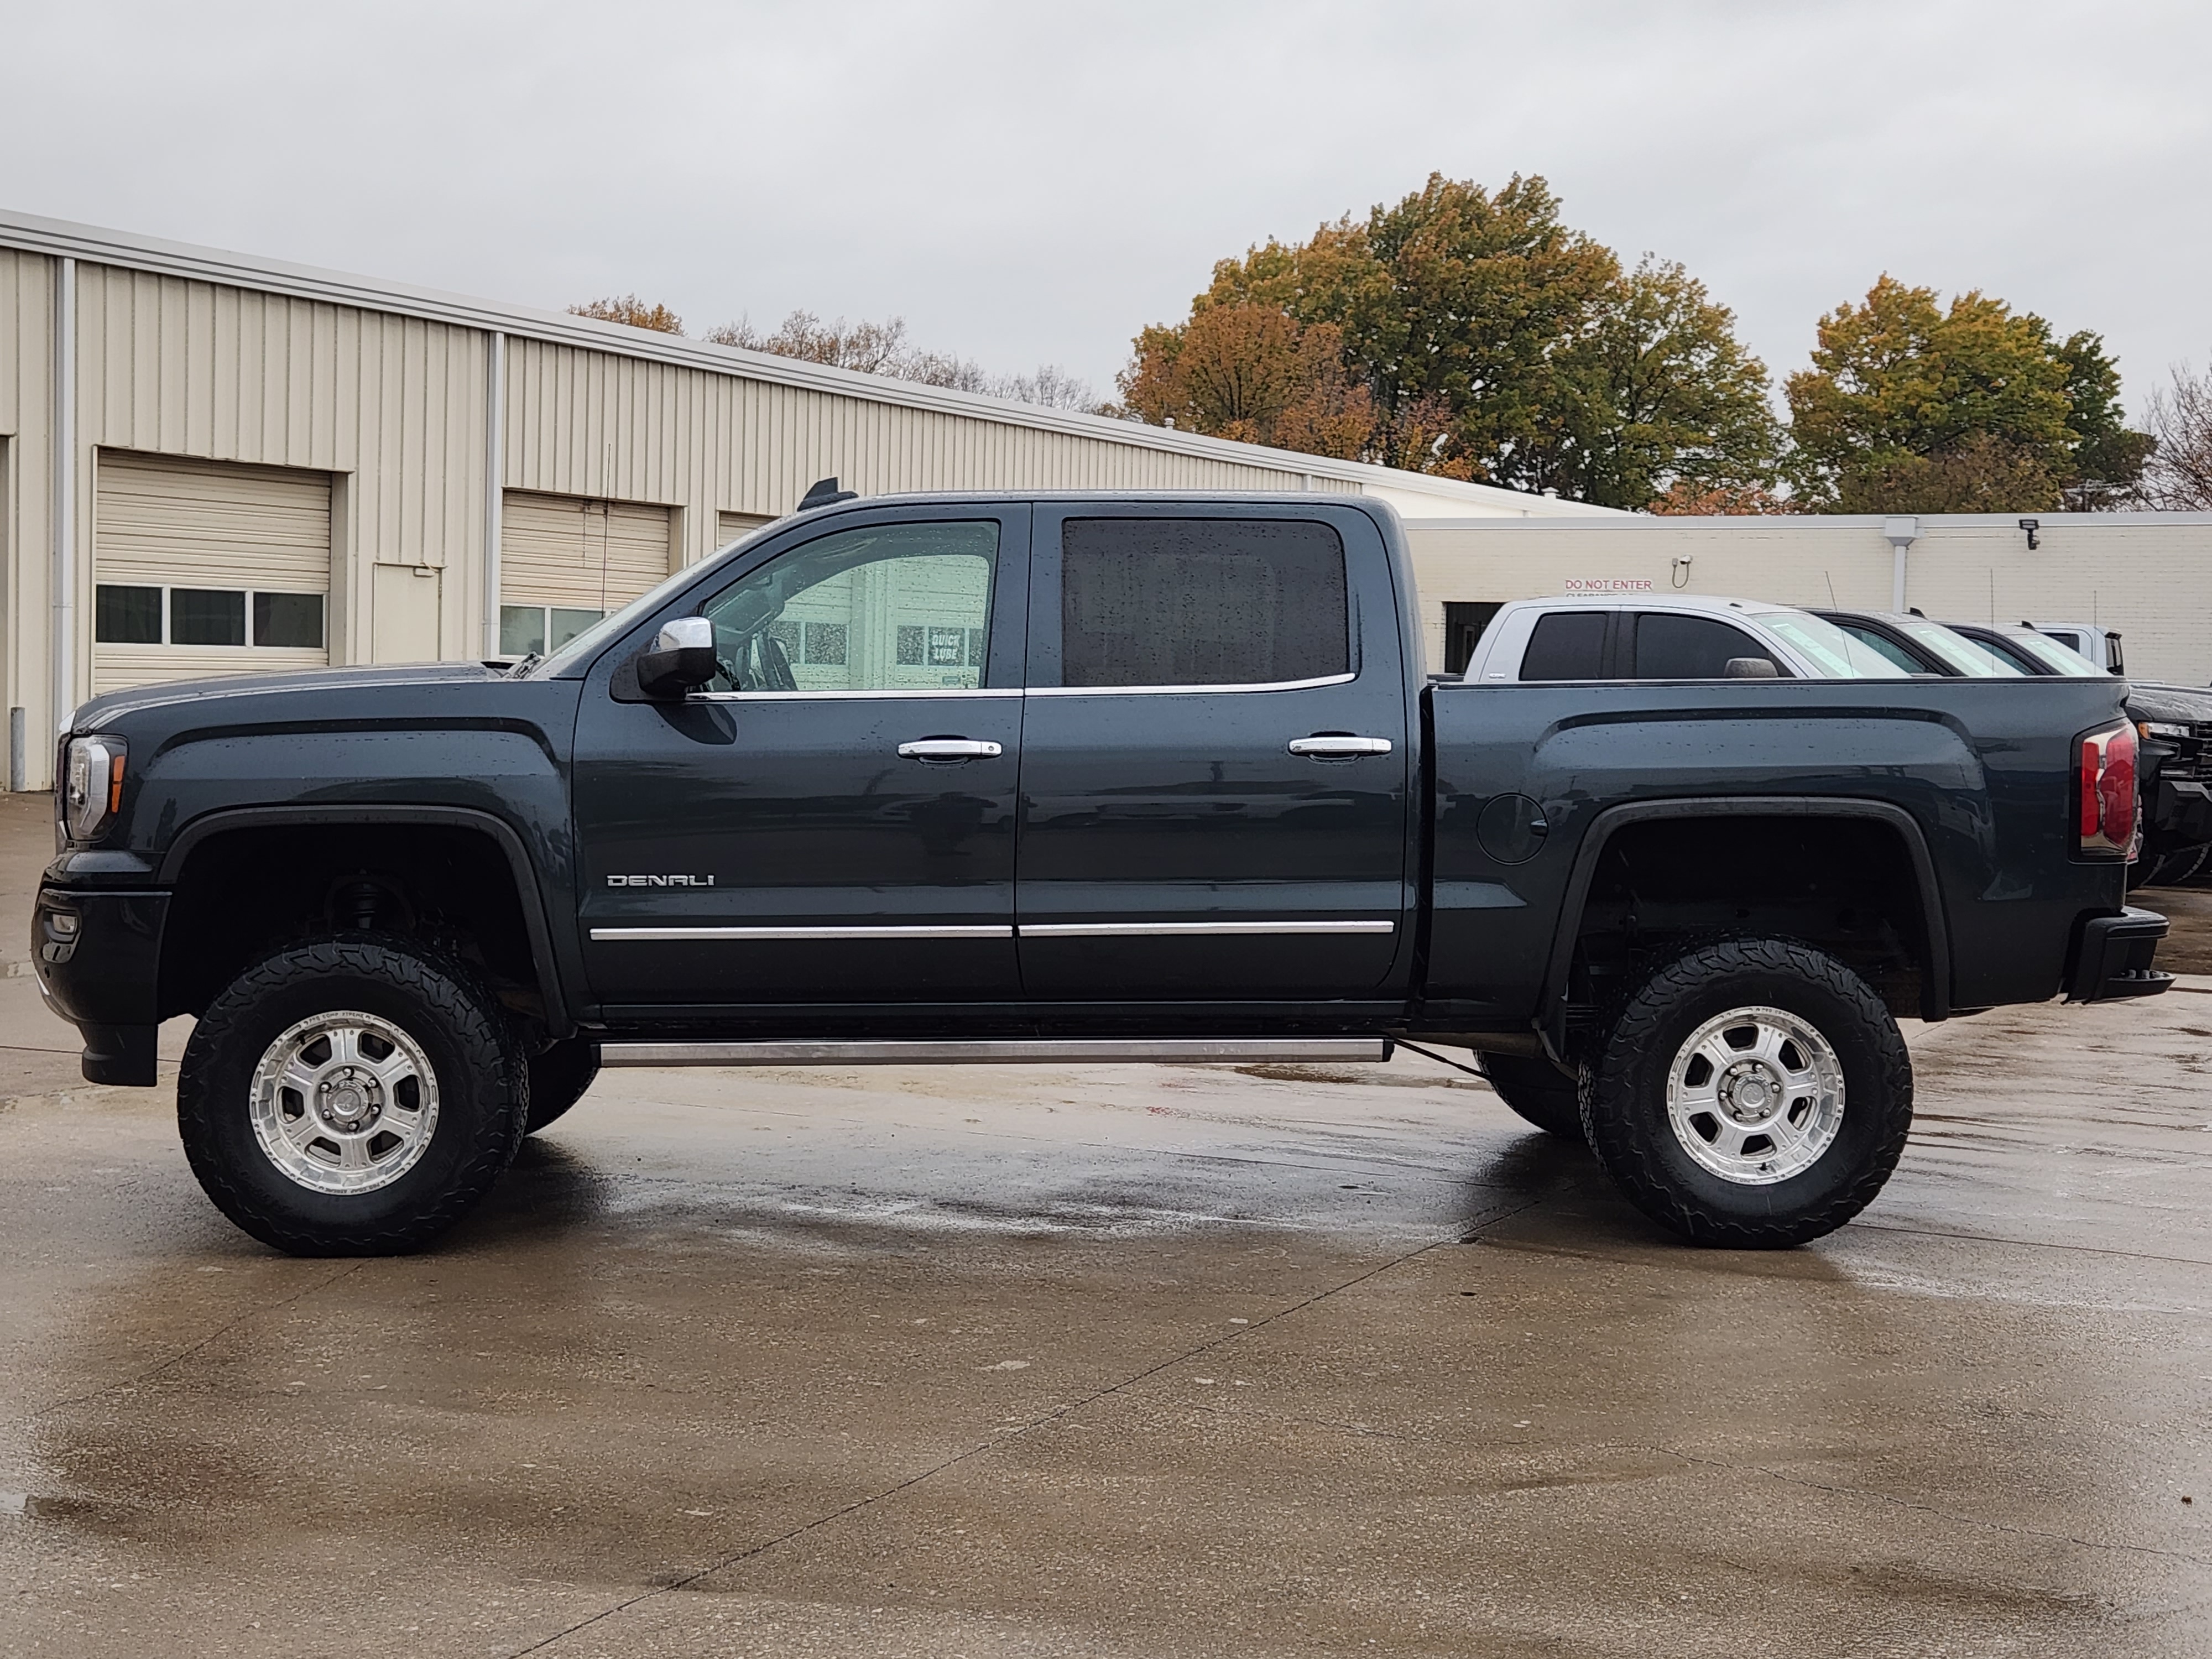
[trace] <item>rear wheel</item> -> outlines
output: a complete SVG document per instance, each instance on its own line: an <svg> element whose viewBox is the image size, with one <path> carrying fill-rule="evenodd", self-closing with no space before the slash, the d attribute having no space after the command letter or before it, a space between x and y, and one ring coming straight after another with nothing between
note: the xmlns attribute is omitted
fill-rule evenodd
<svg viewBox="0 0 2212 1659"><path fill-rule="evenodd" d="M240 1228L274 1247L300 1255L386 1255L417 1249L446 1230L483 1199L514 1157L527 1114L527 1072L496 1004L465 969L400 939L342 934L277 951L248 969L214 1000L196 1026L179 1072L179 1129L189 1162L211 1200Z"/></svg>
<svg viewBox="0 0 2212 1659"><path fill-rule="evenodd" d="M1878 1194L1900 1157L1912 1120L1911 1060L1889 1012L1861 978L1832 957L1794 942L1757 939L1720 942L1692 951L1653 975L1628 1000L1583 1085L1583 1123L1598 1160L1635 1204L1655 1220L1699 1243L1741 1248L1782 1248L1820 1237L1848 1221Z"/></svg>
<svg viewBox="0 0 2212 1659"><path fill-rule="evenodd" d="M1543 1058L1480 1051L1476 1056L1480 1070L1503 1102L1528 1122L1553 1136L1579 1144L1584 1139L1577 1083Z"/></svg>

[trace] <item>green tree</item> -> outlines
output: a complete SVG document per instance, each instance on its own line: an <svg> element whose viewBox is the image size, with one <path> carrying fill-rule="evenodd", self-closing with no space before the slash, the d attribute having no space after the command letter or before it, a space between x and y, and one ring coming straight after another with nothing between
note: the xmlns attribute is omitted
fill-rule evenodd
<svg viewBox="0 0 2212 1659"><path fill-rule="evenodd" d="M1885 273L1859 305L1842 307L1821 319L1812 367L1786 381L1798 495L1814 508L1850 512L2030 511L2060 507L2070 486L2105 497L2124 490L2140 472L2149 442L2120 423L2118 372L2096 335L2082 331L2057 344L2046 321L1975 289L1942 305L1933 289L1908 287Z"/></svg>
<svg viewBox="0 0 2212 1659"><path fill-rule="evenodd" d="M1613 252L1563 222L1559 202L1543 179L1515 177L1496 191L1432 174L1422 189L1367 215L1323 224L1304 243L1268 242L1218 265L1184 324L1145 331L1123 381L1127 411L1147 420L1166 417L1160 398L1126 394L1170 380L1169 357L1212 312L1279 315L1310 341L1333 329L1348 385L1364 389L1373 417L1359 455L1389 465L1625 506L1640 506L1685 475L1702 483L1753 487L1771 481L1776 443L1764 368L1735 341L1732 316L1678 266L1650 259L1626 272ZM1258 354L1227 380L1257 386L1279 383L1280 336L1249 323L1216 342ZM1340 418L1315 428L1334 454L1352 428L1348 393ZM1200 429L1227 433L1228 416L1197 414ZM1324 384L1310 360L1305 385ZM1273 441L1297 447L1279 423Z"/></svg>

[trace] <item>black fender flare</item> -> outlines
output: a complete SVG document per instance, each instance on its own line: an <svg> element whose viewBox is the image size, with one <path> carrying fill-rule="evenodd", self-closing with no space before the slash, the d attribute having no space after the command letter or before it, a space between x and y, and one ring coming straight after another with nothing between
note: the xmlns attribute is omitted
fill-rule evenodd
<svg viewBox="0 0 2212 1659"><path fill-rule="evenodd" d="M158 878L162 885L173 890L198 845L219 835L241 830L322 824L356 826L366 823L455 828L486 836L501 849L514 877L534 970L538 977L548 1036L558 1038L571 1035L577 1027L563 991L557 958L536 872L519 834L505 820L490 812L460 806L391 803L356 803L326 806L251 807L214 811L191 821L179 832L162 857Z"/></svg>
<svg viewBox="0 0 2212 1659"><path fill-rule="evenodd" d="M1613 836L1630 825L1652 821L1696 817L1762 817L1869 820L1885 824L1899 835L1914 872L1928 959L1923 981L1921 1018L1932 1022L1948 1018L1952 1011L1948 932L1939 879L1919 823L1908 811L1893 803L1858 798L1751 795L1747 796L1686 797L1620 805L1601 811L1583 836L1565 891L1544 978L1537 1018L1539 1031L1556 1053L1564 1051L1565 1002L1572 958L1596 866Z"/></svg>

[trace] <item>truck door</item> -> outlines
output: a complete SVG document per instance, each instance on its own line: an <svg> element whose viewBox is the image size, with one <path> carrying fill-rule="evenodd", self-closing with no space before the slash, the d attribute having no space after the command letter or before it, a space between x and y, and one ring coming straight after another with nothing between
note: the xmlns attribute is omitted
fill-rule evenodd
<svg viewBox="0 0 2212 1659"><path fill-rule="evenodd" d="M1374 521L1353 508L1115 503L1036 509L1017 902L1023 986L1031 999L1311 1001L1377 995L1408 947L1409 682L1388 555Z"/></svg>
<svg viewBox="0 0 2212 1659"><path fill-rule="evenodd" d="M574 787L580 857L581 941L595 994L611 1010L805 1002L810 1005L1006 1001L1019 995L1013 939L1014 794L1020 743L1029 513L1027 507L884 508L858 521L849 514L763 548L698 609L713 621L723 672L709 689L674 704L624 697L620 677L596 673L580 708Z"/></svg>

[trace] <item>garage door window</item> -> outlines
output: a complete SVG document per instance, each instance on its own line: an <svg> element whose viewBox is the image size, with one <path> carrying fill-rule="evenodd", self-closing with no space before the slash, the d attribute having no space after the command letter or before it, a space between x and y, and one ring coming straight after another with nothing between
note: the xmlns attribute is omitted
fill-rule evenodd
<svg viewBox="0 0 2212 1659"><path fill-rule="evenodd" d="M599 610L557 606L502 605L501 608L501 651L508 655L548 654L556 652L602 619L605 613Z"/></svg>
<svg viewBox="0 0 2212 1659"><path fill-rule="evenodd" d="M95 639L98 643L181 646L321 649L325 642L325 595L311 593L100 584L95 595Z"/></svg>

